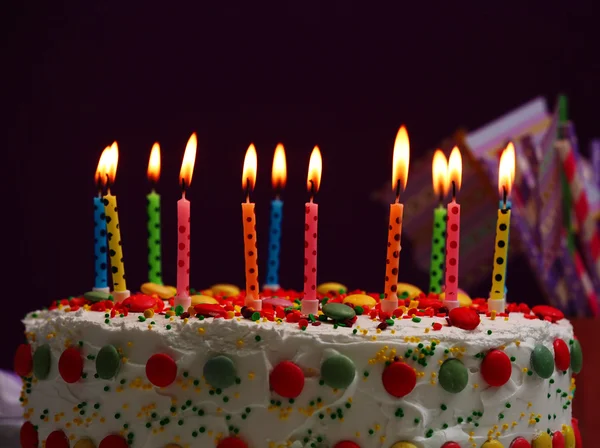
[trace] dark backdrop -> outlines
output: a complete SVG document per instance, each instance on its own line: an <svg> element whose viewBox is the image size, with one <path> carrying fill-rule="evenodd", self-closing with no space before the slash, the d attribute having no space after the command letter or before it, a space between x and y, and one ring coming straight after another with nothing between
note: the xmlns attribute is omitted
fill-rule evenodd
<svg viewBox="0 0 600 448"><path fill-rule="evenodd" d="M382 288L386 209L370 200L370 193L388 181L394 136L401 122L408 126L414 158L462 125L471 130L541 93L552 101L559 92L567 93L582 143L597 133L600 71L592 11L578 4L554 8L551 2L524 2L516 8L495 9L475 3L461 11L450 2L433 2L423 9L401 1L393 7L368 7L345 1L329 2L297 1L258 6L257 2L226 1L214 6L179 7L180 2L24 2L6 13L2 108L7 114L2 141L2 168L3 292L11 317L4 320L5 339L12 349L20 340L19 316L52 300L90 290L93 280L92 217L93 175L102 148L117 139L121 157L114 191L118 196L129 289L136 289L146 278L145 195L150 188L144 176L151 144L158 139L163 149L163 174L158 189L163 198L164 278L173 284L175 275L175 203L178 197L177 176L186 141L192 130L198 133L199 149L192 189L192 285L198 288L217 282L244 283L240 214L242 161L250 141L258 148L259 174L256 195L261 267L265 262L272 151L279 140L286 145L289 168L283 235L282 284L299 289L302 283L303 208L307 162L314 143L321 146L324 162L321 202L319 277L375 291ZM410 265L410 245L405 245L400 277L424 286L427 276ZM511 268L511 293L535 294L534 283Z"/></svg>

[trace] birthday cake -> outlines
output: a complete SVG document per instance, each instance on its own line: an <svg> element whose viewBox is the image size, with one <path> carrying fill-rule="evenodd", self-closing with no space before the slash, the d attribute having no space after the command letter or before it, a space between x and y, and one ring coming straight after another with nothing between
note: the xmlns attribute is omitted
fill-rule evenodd
<svg viewBox="0 0 600 448"><path fill-rule="evenodd" d="M437 295L399 289L399 308L391 314L382 312L380 295L342 289L321 293L318 314L303 316L299 303L302 295L291 291L265 292L261 312L244 306L244 294L231 286L218 286L193 295L191 308L174 307L169 288L145 284L141 291L119 303L99 293L58 301L46 309L28 314L24 320L27 343L20 346L15 357L15 369L23 378L22 403L26 421L21 430L21 447L70 448L184 448L189 447L248 448L391 448L525 447L582 446L571 412L575 386L573 375L581 370L582 353L569 322L555 308L508 304L504 312L489 311L485 299L476 299L448 312Z"/></svg>

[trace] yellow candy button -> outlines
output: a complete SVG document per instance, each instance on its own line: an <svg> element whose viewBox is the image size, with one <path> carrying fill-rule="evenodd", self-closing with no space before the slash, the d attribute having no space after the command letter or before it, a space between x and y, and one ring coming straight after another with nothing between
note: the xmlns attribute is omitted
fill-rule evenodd
<svg viewBox="0 0 600 448"><path fill-rule="evenodd" d="M220 302L212 297L204 295L193 295L195 296L191 296L191 305L194 306L200 304L217 304Z"/></svg>
<svg viewBox="0 0 600 448"><path fill-rule="evenodd" d="M237 286L229 284L217 284L210 287L214 295L223 295L228 297L232 296L236 296L240 294L240 290Z"/></svg>
<svg viewBox="0 0 600 448"><path fill-rule="evenodd" d="M565 448L575 448L576 446L575 434L571 426L567 425L563 425L562 431L565 441Z"/></svg>
<svg viewBox="0 0 600 448"><path fill-rule="evenodd" d="M398 442L391 446L393 447L390 448L417 448L415 445L409 442Z"/></svg>
<svg viewBox="0 0 600 448"><path fill-rule="evenodd" d="M466 293L459 291L457 295L458 301L460 306L464 307L468 307L472 305L472 301L471 299ZM444 300L445 294L443 291L439 296L440 300Z"/></svg>
<svg viewBox="0 0 600 448"><path fill-rule="evenodd" d="M80 439L74 446L73 448L96 448L96 445L89 439Z"/></svg>
<svg viewBox="0 0 600 448"><path fill-rule="evenodd" d="M168 299L175 296L176 292L176 288L170 286L166 286L160 285L153 283L145 283L141 287L142 294L151 295L156 295L163 299Z"/></svg>
<svg viewBox="0 0 600 448"><path fill-rule="evenodd" d="M376 305L376 300L372 297L368 295L364 294L353 294L344 298L343 303L347 304L351 304L355 306L367 306L372 307Z"/></svg>
<svg viewBox="0 0 600 448"><path fill-rule="evenodd" d="M333 293L336 295L341 293L344 294L347 292L347 288L345 285L335 282L329 282L320 284L317 288L317 293L323 295L330 294L328 293Z"/></svg>
<svg viewBox="0 0 600 448"><path fill-rule="evenodd" d="M552 440L550 436L550 435L545 432L538 434L533 440L532 447L535 448L552 448Z"/></svg>
<svg viewBox="0 0 600 448"><path fill-rule="evenodd" d="M482 446L482 448L504 448L503 444L496 440L489 440L491 441L486 441Z"/></svg>
<svg viewBox="0 0 600 448"><path fill-rule="evenodd" d="M421 289L413 285L406 283L398 283L397 288L397 294L401 297L403 293L407 293L408 295L409 296L405 298L412 299L418 296L422 293Z"/></svg>

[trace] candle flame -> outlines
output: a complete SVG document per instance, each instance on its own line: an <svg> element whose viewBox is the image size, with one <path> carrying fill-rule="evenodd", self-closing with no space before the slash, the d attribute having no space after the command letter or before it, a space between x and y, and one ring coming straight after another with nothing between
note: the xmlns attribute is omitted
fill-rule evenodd
<svg viewBox="0 0 600 448"><path fill-rule="evenodd" d="M272 173L272 183L273 189L278 191L284 188L286 184L287 176L287 172L286 157L284 148L283 144L279 143L276 147L273 160Z"/></svg>
<svg viewBox="0 0 600 448"><path fill-rule="evenodd" d="M499 164L499 179L498 183L500 195L502 198L505 190L507 196L510 195L515 176L516 166L516 159L514 144L510 141L502 153Z"/></svg>
<svg viewBox="0 0 600 448"><path fill-rule="evenodd" d="M257 171L257 153L254 144L250 144L246 152L243 166L242 181L242 186L244 190L248 193L254 189L256 181Z"/></svg>
<svg viewBox="0 0 600 448"><path fill-rule="evenodd" d="M197 139L195 131L190 137L187 143L181 167L179 178L179 182L183 189L188 188L191 184L193 172L195 163L197 146Z"/></svg>
<svg viewBox="0 0 600 448"><path fill-rule="evenodd" d="M441 197L445 196L448 192L449 185L448 174L448 162L444 154L441 150L437 149L434 154L432 165L432 171L433 189L435 194Z"/></svg>
<svg viewBox="0 0 600 448"><path fill-rule="evenodd" d="M103 176L106 180L109 187L115 182L118 163L119 155L117 142L116 141L110 146L105 149L106 155L104 166ZM103 158L104 152L101 158Z"/></svg>
<svg viewBox="0 0 600 448"><path fill-rule="evenodd" d="M409 137L405 126L403 124L399 130L396 137L393 154L392 181L392 189L399 193L398 184L399 182L402 189L406 188L409 164L410 152Z"/></svg>
<svg viewBox="0 0 600 448"><path fill-rule="evenodd" d="M460 190L461 186L462 178L462 159L461 154L459 148L455 146L452 150L448 163L448 175L449 185L454 184L453 194Z"/></svg>
<svg viewBox="0 0 600 448"><path fill-rule="evenodd" d="M99 161L95 175L95 181L96 185L100 188L105 188L107 181L107 169L109 161L110 153L110 146L107 146L103 151L99 159Z"/></svg>
<svg viewBox="0 0 600 448"><path fill-rule="evenodd" d="M322 170L322 159L319 147L315 146L311 154L309 164L307 180L307 185L308 191L315 195L318 191L320 186Z"/></svg>
<svg viewBox="0 0 600 448"><path fill-rule="evenodd" d="M148 167L147 174L149 181L153 183L157 183L160 177L161 165L161 160L160 147L157 141L153 146L150 154Z"/></svg>

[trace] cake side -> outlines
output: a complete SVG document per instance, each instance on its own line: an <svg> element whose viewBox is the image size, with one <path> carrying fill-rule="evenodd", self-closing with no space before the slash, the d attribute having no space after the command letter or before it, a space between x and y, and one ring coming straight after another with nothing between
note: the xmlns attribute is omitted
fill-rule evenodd
<svg viewBox="0 0 600 448"><path fill-rule="evenodd" d="M169 446L226 446L230 436L252 448L287 446L302 447L333 447L346 440L361 448L390 447L402 440L424 448L437 448L450 441L477 448L492 439L507 447L519 436L531 441L541 433L569 432L574 385L568 359L564 370L565 354L579 350L571 325L564 319L554 323L513 312L508 317L482 317L478 326L469 331L450 325L445 317L410 316L390 320L391 326L367 315L357 316L352 326L307 321L305 326L279 319L210 318L198 319L156 314L148 319L137 313L115 314L89 311L83 308L66 313L64 308L32 313L24 321L33 356L34 374L24 381L23 402L26 418L36 427L39 440L46 440L53 431L61 430L74 444L88 437L98 446L110 434L118 434L133 447L154 448Z"/></svg>

